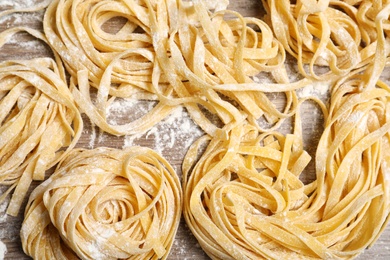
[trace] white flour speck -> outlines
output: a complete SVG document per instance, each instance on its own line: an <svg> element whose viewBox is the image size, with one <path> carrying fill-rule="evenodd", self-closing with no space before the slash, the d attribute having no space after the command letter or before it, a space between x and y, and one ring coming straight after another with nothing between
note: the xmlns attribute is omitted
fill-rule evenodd
<svg viewBox="0 0 390 260"><path fill-rule="evenodd" d="M5 257L5 255L7 251L7 247L0 239L0 260L3 260Z"/></svg>
<svg viewBox="0 0 390 260"><path fill-rule="evenodd" d="M124 141L123 148L125 148L137 145L147 146L164 156L168 156L173 160L182 160L187 150L194 141L205 133L193 122L188 113L184 108L178 107L172 114L149 130L145 134L125 136ZM178 164L173 166L178 173L181 169L181 165ZM143 140L147 140L146 144Z"/></svg>
<svg viewBox="0 0 390 260"><path fill-rule="evenodd" d="M139 135L129 135L125 136L123 147L123 149L126 148L133 146L137 145L136 144L136 140L142 137L144 135L140 134L137 134Z"/></svg>
<svg viewBox="0 0 390 260"><path fill-rule="evenodd" d="M319 98L325 97L328 93L330 86L331 82L325 81L317 81L319 82L315 82L306 86L301 89L297 90L297 93L298 97L302 98L315 96L316 97L321 97Z"/></svg>
<svg viewBox="0 0 390 260"><path fill-rule="evenodd" d="M5 213L7 208L8 204L7 202L2 202L4 203L0 204L0 223L5 223L5 222L7 219L7 214Z"/></svg>
<svg viewBox="0 0 390 260"><path fill-rule="evenodd" d="M89 147L90 149L94 148L94 144L96 139L96 130L95 126L91 121L91 132L90 136Z"/></svg>
<svg viewBox="0 0 390 260"><path fill-rule="evenodd" d="M364 114L364 113L360 111L356 111L354 112L347 117L345 118L345 122L355 123L359 121L360 121L360 120Z"/></svg>

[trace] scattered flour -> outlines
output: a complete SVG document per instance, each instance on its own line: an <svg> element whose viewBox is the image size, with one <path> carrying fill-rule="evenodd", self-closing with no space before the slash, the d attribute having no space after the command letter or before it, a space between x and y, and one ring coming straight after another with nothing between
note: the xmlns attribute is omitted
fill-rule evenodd
<svg viewBox="0 0 390 260"><path fill-rule="evenodd" d="M155 150L160 153L164 153L164 151L169 150L174 150L173 156L176 152L181 153L185 152L194 141L198 138L203 135L203 131L197 126L193 122L184 108L178 107L171 115L152 128L146 133L145 138L150 141L152 141L151 148ZM131 146L137 145L139 138L145 135L141 135L137 136L127 136L126 135L123 148Z"/></svg>
<svg viewBox="0 0 390 260"><path fill-rule="evenodd" d="M9 42L7 43L17 45L22 48L24 49L35 50L45 51L46 49L46 47L43 42L42 42L38 40L23 41L19 40L15 37L13 37L7 41Z"/></svg>
<svg viewBox="0 0 390 260"><path fill-rule="evenodd" d="M308 85L298 90L297 89L297 93L298 97L302 98L311 97L313 96L322 99L326 98L329 94L331 83L330 81L319 81Z"/></svg>
<svg viewBox="0 0 390 260"><path fill-rule="evenodd" d="M106 112L107 118L107 122L112 125L117 125L131 122L141 117L148 112L155 106L157 102L153 101L140 101L136 99L130 98L125 98L121 99L119 98L115 100L107 107Z"/></svg>
<svg viewBox="0 0 390 260"><path fill-rule="evenodd" d="M2 202L4 203L0 204L0 223L5 223L6 219L7 221L7 216L6 211L8 204L8 202Z"/></svg>
<svg viewBox="0 0 390 260"><path fill-rule="evenodd" d="M29 7L33 6L37 4L37 1L35 0L1 0L0 3L0 7L5 7L18 9L20 8Z"/></svg>
<svg viewBox="0 0 390 260"><path fill-rule="evenodd" d="M125 148L138 145L142 146L146 146L167 157L174 161L181 161L187 150L194 141L204 134L204 133L192 120L186 110L182 107L178 107L170 115L145 133L134 135L128 135L123 138L123 143L122 148ZM117 98L106 108L107 122L112 125L121 125L132 122L140 118L151 110L158 103L155 101L140 101L136 99L128 98ZM104 141L105 135L100 135L97 137L97 129L93 128L89 134L89 147L93 148L98 138ZM173 165L176 169L181 166Z"/></svg>
<svg viewBox="0 0 390 260"><path fill-rule="evenodd" d="M131 147L132 146L137 145L137 140L139 140L143 135L144 134L140 134L136 135L127 135L124 140L124 143L123 148Z"/></svg>
<svg viewBox="0 0 390 260"><path fill-rule="evenodd" d="M24 26L28 25L28 27L35 29L41 30L42 26L42 19L44 12L43 10L35 12L27 13L14 13L6 15L0 17L0 23L3 29L9 28L13 28L19 26ZM21 49L31 51L31 53L25 54L24 58L32 58L39 54L44 54L48 53L48 47L44 43L25 33L18 33L8 39L5 39L5 43L11 44L15 46L15 50ZM35 5L39 2L33 0L19 1L4 0L0 0L0 12L4 10L21 9L27 7L31 7Z"/></svg>
<svg viewBox="0 0 390 260"><path fill-rule="evenodd" d="M5 259L5 255L7 251L7 247L0 239L0 260L1 260Z"/></svg>
<svg viewBox="0 0 390 260"><path fill-rule="evenodd" d="M174 242L175 247L179 249L177 253L177 255L185 255L187 251L186 250L184 247L181 247L182 244L185 244L185 241L180 241L182 240L175 239Z"/></svg>
<svg viewBox="0 0 390 260"><path fill-rule="evenodd" d="M0 23L5 23L7 28L13 27L18 24L22 25L30 24L41 23L43 14L43 11L37 11L39 12L27 13L14 13L4 16L0 17ZM2 9L0 5L0 10Z"/></svg>
<svg viewBox="0 0 390 260"><path fill-rule="evenodd" d="M6 202L2 202L4 203L0 204L0 223L5 223L7 219L6 209L8 205L8 203ZM0 256L0 260L3 260L7 251L7 247L0 239ZM3 229L1 229L0 232L0 238L1 239L7 236L7 231Z"/></svg>
<svg viewBox="0 0 390 260"><path fill-rule="evenodd" d="M91 131L89 143L89 148L92 149L94 148L94 144L96 139L96 129L95 125L91 122Z"/></svg>
<svg viewBox="0 0 390 260"><path fill-rule="evenodd" d="M11 0L4 0L0 1L0 7L3 8L7 7L8 8L20 8L21 6L20 7L20 3L19 1Z"/></svg>

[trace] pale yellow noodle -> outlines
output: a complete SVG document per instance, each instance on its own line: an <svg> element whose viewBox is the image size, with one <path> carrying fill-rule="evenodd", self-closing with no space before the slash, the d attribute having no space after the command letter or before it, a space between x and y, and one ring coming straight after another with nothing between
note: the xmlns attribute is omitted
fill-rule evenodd
<svg viewBox="0 0 390 260"><path fill-rule="evenodd" d="M124 150L105 148L99 148L92 150L77 149L72 151L59 165L52 176L33 191L29 199L25 213L25 217L21 230L22 245L25 253L36 259L105 259L166 259L170 251L180 220L182 204L182 195L180 183L177 175L167 161L151 149L139 147L132 147Z"/></svg>
<svg viewBox="0 0 390 260"><path fill-rule="evenodd" d="M80 87L73 90L76 101L82 111L88 115L94 123L104 130L115 135L136 134L144 132L166 117L179 105L185 106L193 119L205 132L213 136L226 137L220 126L226 125L235 126L246 118L257 125L257 120L264 117L271 125L270 129L258 127L265 131L275 129L288 117L294 114L298 100L292 89L306 85L306 80L290 83L287 73L284 67L285 53L283 46L276 40L267 24L257 18L243 17L237 12L226 10L226 1L216 1L207 5L205 1L148 0L142 1L84 1L76 0L70 1L54 0L46 11L44 21L44 30L51 45L60 55L73 78L78 78ZM112 101L118 97L157 101L157 105L142 117L126 124L114 125L108 123L106 111ZM227 84L254 84L261 88L271 87L255 82L253 77L261 72L269 73L279 87L285 89L287 101L283 111L279 112L265 94L260 91L233 91L222 87ZM103 28L113 19L120 20L123 25L118 31L106 32ZM97 89L96 101L91 96L93 91L89 85ZM220 123L211 120L206 113L215 115Z"/></svg>
<svg viewBox="0 0 390 260"><path fill-rule="evenodd" d="M56 259L118 259L165 259L168 255L177 229L181 211L181 189L175 170L159 155L148 148L134 147L123 151L106 148L71 151L80 134L82 122L73 102L102 130L115 135L127 135L143 133L168 116L178 106L184 106L192 118L207 134L192 145L183 161L184 217L189 227L206 253L214 259L351 259L375 242L388 223L390 210L390 87L380 80L384 68L390 64L390 2L366 0L304 0L290 1L263 0L269 26L264 21L226 9L229 1L133 0L54 0L22 11L35 11L47 6L43 23L45 36L33 30L16 28L0 34L0 46L12 35L23 30L44 41L61 57L71 77L70 92L66 85L64 68L58 58L0 63L0 165L0 181L12 186L2 197L15 188L15 194L8 212L14 216L32 179L42 180L46 169L62 159L54 174L33 192L28 202L21 232L23 250L33 258ZM304 150L300 105L307 100L314 101L323 112L325 125L315 156L315 176L305 181L305 169L312 157ZM108 123L107 109L117 97L157 103L145 115L131 122L117 125ZM324 79L332 83L329 109L315 96L299 99L295 90ZM292 83L285 67L286 51L295 58L302 78ZM283 93L286 101L281 111L272 103L267 93ZM277 131L283 122L294 116L293 134L283 135ZM57 149L69 145L65 158ZM269 82L258 83L256 78L269 76ZM7 10L0 15L6 15L19 10Z"/></svg>
<svg viewBox="0 0 390 260"><path fill-rule="evenodd" d="M326 1L322 0L318 1L310 0L304 1L298 0L295 5L286 0L280 1L268 0L264 0L263 3L268 15L267 19L272 26L276 37L283 45L286 50L297 59L299 70L302 75L309 78L322 79L326 79L330 77L338 77L346 75L360 63L362 59L360 52L361 38L361 33L358 26L352 17L342 11L345 5L339 1ZM325 66L325 69L319 69L315 65ZM328 2L335 3L335 7ZM308 68L304 67L308 64Z"/></svg>
<svg viewBox="0 0 390 260"><path fill-rule="evenodd" d="M0 196L1 202L14 190L7 211L10 215L17 215L24 198L32 181L44 179L46 170L53 166L68 152L74 147L82 132L83 124L80 113L76 106L67 84L64 68L59 58L54 59L48 58L39 58L31 60L9 61L0 62L0 183L10 187ZM4 45L10 37L19 32L27 32L42 41L46 41L44 36L37 31L27 28L18 27L4 31L0 35L0 46Z"/></svg>
<svg viewBox="0 0 390 260"><path fill-rule="evenodd" d="M390 210L389 174L390 150L390 87L379 80L374 88L366 88L361 92L360 86L363 76L359 74L352 74L336 84L333 88L328 117L324 105L320 105L325 113L325 129L320 139L316 154L316 179L312 182L305 184L302 180L304 169L310 160L310 156L303 150L302 135L300 128L300 113L296 114L295 134L284 136L278 133L260 133L251 125L244 125L232 129L227 140L204 137L195 142L183 161L184 215L188 225L204 250L213 259L294 259L298 258L313 259L349 259L357 256L377 239L387 224ZM197 159L201 150L207 145L205 152Z"/></svg>

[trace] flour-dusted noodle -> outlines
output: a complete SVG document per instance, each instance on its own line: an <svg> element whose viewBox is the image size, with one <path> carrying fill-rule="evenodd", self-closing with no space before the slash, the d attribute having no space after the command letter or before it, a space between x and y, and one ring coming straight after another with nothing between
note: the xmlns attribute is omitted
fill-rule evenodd
<svg viewBox="0 0 390 260"><path fill-rule="evenodd" d="M328 116L324 105L320 105L325 114L325 129L320 139L316 155L316 180L310 183L301 182L304 169L311 157L303 150L301 129L295 127L295 134L284 136L278 133L260 133L250 124L232 129L228 140L207 137L200 138L191 148L183 161L184 195L184 203L183 212L188 225L207 254L213 259L291 259L304 257L308 259L349 259L358 255L378 238L388 221L390 209L389 175L390 145L390 87L379 80L376 87L360 92L361 74L352 74L336 84L333 88ZM207 148L198 161L199 152L206 143ZM301 124L300 114L296 113L297 127Z"/></svg>
<svg viewBox="0 0 390 260"><path fill-rule="evenodd" d="M4 200L8 194L14 190L7 211L9 215L17 215L24 198L30 185L33 180L43 180L48 169L55 165L64 154L73 148L81 135L83 124L80 113L76 106L66 81L65 71L58 56L55 60L48 58L39 58L31 60L7 61L0 63L0 184L11 186L0 196L0 201ZM45 42L45 37L37 31L27 28L13 28L0 33L0 45L5 44L7 39L19 32L25 31Z"/></svg>
<svg viewBox="0 0 390 260"><path fill-rule="evenodd" d="M182 204L182 193L179 179L175 172L166 160L151 149L139 147L133 147L123 150L104 148L99 148L92 150L75 149L61 162L52 176L33 191L28 202L21 231L22 244L24 251L35 259L73 259L76 255L83 259L166 259L172 245L180 220Z"/></svg>
<svg viewBox="0 0 390 260"><path fill-rule="evenodd" d="M343 11L347 15L351 17L360 31L361 39L359 46L359 53L362 61L356 66L356 69L367 68L366 74L370 76L364 78L362 84L369 88L374 87L380 76L386 64L386 60L390 59L390 25L389 21L390 9L390 3L387 1L378 1L365 0L354 2L344 1L330 1L330 7L337 8Z"/></svg>
<svg viewBox="0 0 390 260"><path fill-rule="evenodd" d="M337 8L333 8L329 6L329 0L311 1L296 1L295 5L287 1L271 1L263 1L265 8L269 15L268 19L272 26L277 39L281 42L286 50L297 59L300 73L308 77L322 79L330 77L346 75L350 71L354 69L361 61L360 49L361 39L361 34L358 26L354 20L346 14ZM327 70L320 72L314 69L316 65L326 66ZM310 65L307 70L304 66L306 64Z"/></svg>
<svg viewBox="0 0 390 260"><path fill-rule="evenodd" d="M325 241L339 241L339 248L346 248L344 252L340 253L341 258L359 254L363 249L372 245L386 226L389 216L389 180L388 176L389 170L388 165L390 157L389 141L390 125L389 117L390 87L383 82L379 80L374 88L366 88L362 92L360 86L363 79L361 74L353 74L342 80L333 88L332 101L326 126L319 143L316 157L317 179L323 180L330 184L324 190L328 195L324 205L323 219L325 223L329 223L333 220L348 214L347 220L343 220L342 224L351 221L346 232L340 230ZM333 227L320 226L326 229L316 228L315 233L319 234L328 232L338 224L334 224ZM310 230L313 230L313 225L308 225ZM314 207L318 208L320 204L315 203ZM353 221L354 216L358 217ZM319 151L324 151L323 155Z"/></svg>
<svg viewBox="0 0 390 260"><path fill-rule="evenodd" d="M285 54L283 46L274 38L271 30L266 23L257 18L243 17L238 13L226 9L227 1L217 1L210 3L203 1L169 1L161 0L129 1L69 1L57 0L52 2L45 13L44 30L51 45L60 55L73 78L77 78L82 84L73 90L76 100L82 111L88 115L95 124L105 131L116 135L135 134L144 132L166 117L179 105L185 106L193 119L205 132L213 136L225 136L219 125L208 117L207 113L215 115L222 125L237 125L247 117L254 125L262 116L272 125L271 129L261 129L267 131L278 128L284 119L295 113L297 99L293 90L295 85L304 86L307 82L303 80L291 84L284 66ZM111 101L118 97L157 101L157 105L145 115L127 124L113 125L108 123L106 111ZM248 92L225 90L221 87L217 90L214 86L229 84L255 84L253 77L261 72L268 73L286 92L287 102L282 112L278 111L266 95L259 91ZM115 19L122 25L109 31L106 27ZM92 97L94 87L97 91L96 101ZM262 84L257 83L261 89Z"/></svg>
<svg viewBox="0 0 390 260"><path fill-rule="evenodd" d="M358 1L354 3L350 3L351 6L355 7L357 11L356 14L356 19L360 29L362 32L362 37L367 45L368 45L376 41L378 36L381 36L381 33L378 34L376 21L377 23L378 16L384 9L388 8L389 2L385 0L378 1L366 0L361 0L363 1ZM385 19L383 26L383 31L387 37L390 37L390 23L388 19Z"/></svg>
<svg viewBox="0 0 390 260"><path fill-rule="evenodd" d="M281 244L295 243L294 239L278 236L284 233L277 234L277 228L267 223L267 216L275 214L275 219L282 221L285 212L293 211L309 200L313 188L307 188L299 179L299 174L310 160L310 156L302 150L292 151L292 147L295 138L292 134L286 138L280 134L276 133L261 134L253 126L246 125L233 129L228 141L212 139L198 162L194 166L192 160L197 157L198 149L206 141L204 138L195 143L188 153L183 163L184 193L184 216L190 228L207 254L214 259L257 259L261 257L266 258L281 259L282 255L271 251L279 246L275 241L266 237L273 232Z"/></svg>
<svg viewBox="0 0 390 260"><path fill-rule="evenodd" d="M355 257L376 240L386 225L389 217L390 107L389 86L379 80L384 67L390 62L389 22L390 4L386 1L331 1L327 0L263 1L271 28L260 19L248 17L227 9L228 1L132 0L54 0L46 10L43 28L50 45L61 57L71 77L70 89L79 108L92 122L108 133L119 135L143 133L165 118L178 106L185 106L191 117L208 135L200 139L191 147L183 162L184 186L184 216L190 228L207 254L214 259L291 259L303 257L309 259L347 259ZM122 151L103 148L91 151L76 150L60 163L55 174L34 191L28 203L21 233L24 252L35 258L44 256L48 259L147 258L167 258L180 217L181 201L180 185L172 168L159 156L150 150L137 147ZM302 181L305 169L311 158L304 150L300 106L308 98L319 104L325 118L325 130L321 137L316 156L316 180L309 183ZM148 113L130 123L118 125L107 122L109 105L117 98L131 98L157 104ZM332 89L329 112L321 101L314 97L299 99L295 91L318 80L336 81ZM25 113L1 134L0 144L12 150L16 143L8 142L11 131L18 130L23 120L36 119L41 115L51 119L48 112L38 109ZM286 57L285 49L296 58L302 78L292 83L284 65ZM27 94L18 94L24 85L16 81L18 88L4 99L4 103L19 97L16 107L27 107L25 95L35 97L29 88ZM30 175L23 174L18 183L15 200L19 202L31 180ZM294 133L286 135L275 132L285 120L295 115ZM38 179L42 179L44 171L38 160L29 166L31 160L22 165ZM279 111L266 94L284 92L286 103ZM258 73L270 75L269 83L256 83ZM17 185L13 181L18 172L7 172L11 191ZM43 130L35 124L40 120L33 120L22 137L36 129ZM259 121L264 117L271 126L265 129ZM48 4L45 0L41 6L24 9L32 12ZM56 149L41 150L42 158ZM4 112L5 122L16 113ZM19 153L15 153L8 164L12 165ZM38 107L45 107L47 100L43 99ZM65 127L72 133L70 119ZM65 78L63 69L57 68L61 77ZM44 37L30 31L35 36L45 41ZM2 45L8 37L0 37ZM206 144L205 153L199 155Z"/></svg>
<svg viewBox="0 0 390 260"><path fill-rule="evenodd" d="M390 26L389 22L390 10L390 2L378 11L375 18L375 23L374 27L377 33L377 38L375 42L376 46L372 64L365 73L367 75L363 81L366 88L373 88L380 77L386 65L386 63L390 58Z"/></svg>
<svg viewBox="0 0 390 260"><path fill-rule="evenodd" d="M272 129L262 129L266 131L274 129L283 122L284 118L288 117L295 112L297 100L294 92L289 92L294 84L305 85L304 80L294 83L290 83L283 65L285 58L285 52L281 45L272 36L272 32L264 22L258 19L249 17L243 17L238 13L224 9L209 16L202 1L194 1L194 8L201 27L195 27L199 30L193 29L193 22L183 19L169 39L168 47L171 51L171 58L174 66L170 66L168 59L164 55L163 37L159 40L154 40L156 48L161 50L159 62L167 65L161 67L169 75L173 75L172 70L185 79L189 79L189 85L184 85L190 95L195 90L195 95L205 97L214 109L210 111L219 117L223 124L229 124L234 125L242 121L242 118L247 118L258 127L257 120L263 116L272 124L276 123ZM244 83L257 85L260 89L265 84L255 84L252 77L264 71L270 72L274 76L274 80L287 89L286 93L287 101L283 112L276 111L275 107L264 93L259 91L247 92L240 89ZM188 95L180 82L172 76L172 85L177 89L182 89L183 95ZM186 35L195 40L194 47L185 47L188 45L185 40ZM237 85L238 91L223 88L228 84ZM206 121L194 118L195 122L202 126ZM206 131L210 135L215 136L214 132L221 131L219 129L212 132ZM193 111L194 107L186 105L187 110ZM225 97L235 101L234 105L223 97ZM235 18L230 20L224 17L229 15Z"/></svg>
<svg viewBox="0 0 390 260"><path fill-rule="evenodd" d="M297 59L300 73L307 77L321 79L329 77L338 77L346 75L351 71L378 62L373 58L381 52L382 60L390 57L384 47L389 45L390 26L389 21L389 1L374 1L370 0L354 1L325 0L319 1L310 0L306 1L297 1L293 5L292 1L270 1L264 0L263 4L268 14L267 18L272 26L277 39L282 43L285 49ZM375 73L381 72L381 68L373 71ZM376 79L369 84L375 85ZM326 70L319 68L325 66ZM306 69L304 65L310 65ZM380 66L384 66L382 61Z"/></svg>

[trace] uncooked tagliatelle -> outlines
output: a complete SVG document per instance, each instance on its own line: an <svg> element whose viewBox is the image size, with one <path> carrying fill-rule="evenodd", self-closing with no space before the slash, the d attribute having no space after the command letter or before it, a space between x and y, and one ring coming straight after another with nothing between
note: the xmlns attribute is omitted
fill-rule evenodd
<svg viewBox="0 0 390 260"><path fill-rule="evenodd" d="M46 42L55 51L56 63L49 59L35 60L35 67L26 61L4 63L4 70L22 67L22 72L58 71L61 79L66 77L56 52L62 59L71 79L70 91L80 110L104 131L116 135L143 133L165 118L178 106L184 106L192 118L207 134L192 145L183 162L184 215L189 227L206 253L213 259L351 259L374 243L386 226L390 210L390 87L379 80L383 70L390 60L389 1L357 0L307 0L287 1L263 0L269 24L257 18L246 17L227 9L228 1L137 0L52 0L24 10L31 12L47 6L43 23L45 35L26 30ZM94 150L67 150L55 173L32 193L27 205L21 236L24 251L34 258L57 259L148 259L167 258L177 229L181 210L181 190L178 178L170 165L159 155L147 148L135 147L124 150L102 148ZM41 137L39 147L35 137L24 139L27 133L39 134L39 123L58 119L50 115L52 106L33 98L46 91L40 89L52 78L45 75L40 81L35 77L13 72L1 78L5 82L0 87L9 87L15 75L23 79L15 84L20 88L27 84L27 92L20 94L8 90L1 92L1 119L6 123L0 132L0 146L15 150L1 150L0 170L20 162L20 156L27 158L16 171L8 168L1 176L12 188L17 187L9 212L15 214L32 179L42 179L44 174L42 163L51 159L56 163L62 155L57 150L65 144L72 148L80 130L79 114L72 106L60 109L61 132L46 132L48 136L62 140L59 145L48 146L49 139ZM315 159L315 177L305 179L305 169L311 159L304 149L300 107L305 98L299 100L295 90L322 79L333 83L329 109L318 99L311 97L320 107L325 117L325 128L320 139ZM157 104L148 113L131 122L118 125L110 124L106 118L110 103L119 98L131 98ZM285 66L286 50L297 60L299 73L297 81L291 82ZM294 133L286 135L276 132L285 119L293 116L295 120ZM279 111L265 93L282 93L286 96L284 108ZM12 133L17 129L26 142L16 150ZM29 106L35 107L14 121L13 116ZM269 83L259 83L254 79L259 76L270 75ZM1 35L0 44L4 42L17 28ZM28 121L27 130L19 130L24 119ZM270 128L262 127L263 117L269 124ZM55 98L65 104L68 98ZM15 12L3 11L0 16Z"/></svg>
<svg viewBox="0 0 390 260"><path fill-rule="evenodd" d="M329 115L325 115L325 128L318 145L315 161L316 165L316 177L314 181L305 184L300 178L311 157L303 150L300 128L300 114L296 115L296 134L284 136L278 133L260 133L251 125L233 128L227 141L203 136L190 149L183 163L184 215L188 225L206 253L213 259L351 259L373 244L386 226L390 211L390 87L379 80L375 87L361 91L362 74L353 74L335 84L332 94ZM208 143L207 148L198 161L196 159L203 146Z"/></svg>
<svg viewBox="0 0 390 260"><path fill-rule="evenodd" d="M59 165L52 176L40 185L32 192L26 208L24 221L21 230L21 238L24 251L35 259L108 259L166 259L172 245L180 220L182 204L182 196L180 182L173 168L159 155L151 149L139 147L132 147L124 150L105 148L99 148L92 150L77 149L72 151Z"/></svg>
<svg viewBox="0 0 390 260"><path fill-rule="evenodd" d="M221 130L220 125L228 125L232 127L246 118L263 130L255 120L264 117L275 130L284 120L295 112L297 100L294 89L302 87L310 81L306 79L291 83L284 67L285 53L283 46L275 39L269 26L258 18L242 17L239 13L225 9L228 1L208 1L146 0L134 1L54 0L47 9L44 20L44 30L50 44L63 59L71 75L79 81L79 87L73 91L76 101L82 111L88 115L95 124L105 131L115 135L136 134L144 132L166 117L179 105L184 105L192 118L204 131L212 136L219 136L226 138L225 132ZM157 101L153 109L141 117L127 124L115 125L108 123L106 111L111 101L117 97ZM282 112L278 111L265 94L265 90L269 92L285 92L287 102ZM275 79L268 84L255 83L253 77L261 72L268 73ZM230 85L247 84L236 92ZM214 122L206 115L210 113L216 116L220 122ZM108 28L116 22L123 25L118 29ZM91 98L93 92L91 86L97 89L96 101ZM248 85L252 86L252 91L245 91Z"/></svg>
<svg viewBox="0 0 390 260"><path fill-rule="evenodd" d="M0 63L0 184L10 186L0 197L0 203L14 190L7 211L10 215L16 216L30 185L33 180L44 180L45 172L53 166L68 152L73 148L81 135L83 124L80 113L75 103L66 81L65 71L60 60L57 55L55 60L48 58L39 58L31 60L7 61ZM45 42L45 37L37 31L27 28L13 28L0 33L0 46L3 46L10 37L19 32L26 32Z"/></svg>
<svg viewBox="0 0 390 260"><path fill-rule="evenodd" d="M317 1L313 0L281 1L271 0L262 0L268 15L267 19L272 27L276 37L283 45L286 50L297 59L300 73L306 77L320 79L326 79L330 77L339 77L347 75L352 70L367 66L373 63L377 52L381 52L381 62L380 66L384 66L384 61L390 57L385 46L385 37L389 43L390 27L389 19L390 9L389 1L362 0L358 1L321 0ZM320 69L316 65L325 66L326 70ZM375 74L383 70L374 70ZM376 81L372 82L374 86Z"/></svg>

